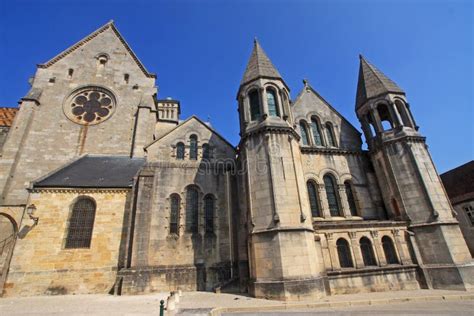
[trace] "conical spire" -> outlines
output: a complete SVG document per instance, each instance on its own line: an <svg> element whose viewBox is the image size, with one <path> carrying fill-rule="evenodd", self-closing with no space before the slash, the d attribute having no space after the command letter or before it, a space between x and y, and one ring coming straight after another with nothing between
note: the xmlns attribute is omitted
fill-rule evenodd
<svg viewBox="0 0 474 316"><path fill-rule="evenodd" d="M391 80L380 71L376 67L371 64L361 55L359 55L360 61L359 75L357 88L356 101L356 109L363 105L367 100L385 93L393 93L404 94L404 92L396 83Z"/></svg>
<svg viewBox="0 0 474 316"><path fill-rule="evenodd" d="M269 78L282 79L280 74L274 66L260 45L256 38L254 41L254 47L241 82L241 85L245 84L251 81L262 77Z"/></svg>

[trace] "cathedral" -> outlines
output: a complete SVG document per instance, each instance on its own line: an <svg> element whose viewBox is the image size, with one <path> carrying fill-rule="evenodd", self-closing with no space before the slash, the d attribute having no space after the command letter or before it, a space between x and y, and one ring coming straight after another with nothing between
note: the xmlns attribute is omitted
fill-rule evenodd
<svg viewBox="0 0 474 316"><path fill-rule="evenodd" d="M362 150L362 134L318 93L306 80L296 97L290 97L290 89L259 43L255 42L236 95L240 127L240 142L235 148L208 123L195 116L180 118L181 104L177 99L159 99L155 74L148 72L111 21L110 22L38 67L29 91L19 102L19 110L4 111L11 117L0 129L0 295L7 296L107 293L129 295L178 290L193 291L233 290L261 298L280 300L316 300L329 295L350 293L418 289L422 288L472 290L474 283L474 263L426 144L413 115L405 91L361 55L355 109L369 150Z"/></svg>

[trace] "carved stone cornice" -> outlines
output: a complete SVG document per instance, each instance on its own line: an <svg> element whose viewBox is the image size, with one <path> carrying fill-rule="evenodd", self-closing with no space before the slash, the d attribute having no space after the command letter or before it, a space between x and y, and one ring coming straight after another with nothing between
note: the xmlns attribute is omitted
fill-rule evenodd
<svg viewBox="0 0 474 316"><path fill-rule="evenodd" d="M365 154L365 151L345 150L347 149L335 148L320 147L310 146L300 146L301 152L304 154L314 154L335 155L356 155L360 156Z"/></svg>
<svg viewBox="0 0 474 316"><path fill-rule="evenodd" d="M29 190L30 193L73 193L80 194L101 193L118 193L122 194L127 193L131 191L131 188L34 188Z"/></svg>
<svg viewBox="0 0 474 316"><path fill-rule="evenodd" d="M250 137L255 135L267 133L282 134L290 134L294 137L296 141L300 141L300 137L298 134L294 129L289 126L261 126L263 127L258 127L250 131L246 132L243 136L241 140L241 143L248 139Z"/></svg>

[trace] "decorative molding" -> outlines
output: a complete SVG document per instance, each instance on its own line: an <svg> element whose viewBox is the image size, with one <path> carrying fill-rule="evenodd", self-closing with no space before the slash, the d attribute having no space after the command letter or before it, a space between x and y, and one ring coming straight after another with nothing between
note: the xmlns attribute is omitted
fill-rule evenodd
<svg viewBox="0 0 474 316"><path fill-rule="evenodd" d="M101 193L127 193L131 191L131 188L34 188L30 190L29 189L30 193L72 193L78 194Z"/></svg>
<svg viewBox="0 0 474 316"><path fill-rule="evenodd" d="M300 146L301 152L304 154L314 154L335 155L354 155L358 156L363 155L367 152L363 151L347 150L339 148L320 147L310 146Z"/></svg>

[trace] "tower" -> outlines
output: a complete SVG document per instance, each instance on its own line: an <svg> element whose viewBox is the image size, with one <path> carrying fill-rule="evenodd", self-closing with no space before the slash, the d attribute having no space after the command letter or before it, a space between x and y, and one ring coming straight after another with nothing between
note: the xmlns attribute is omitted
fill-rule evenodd
<svg viewBox="0 0 474 316"><path fill-rule="evenodd" d="M414 240L414 251L427 279L428 284L435 288L456 289L471 289L474 283L474 266L466 244L460 231L459 226L453 215L453 211L429 153L424 137L420 134L410 109L405 93L400 87L372 65L361 56L356 101L356 112L362 126L369 148L370 155L380 186L388 215L391 219L407 221Z"/></svg>
<svg viewBox="0 0 474 316"><path fill-rule="evenodd" d="M293 122L289 102L289 90L286 84L257 41L255 40L253 50L238 91L237 99L239 106L240 132L241 138L239 149L239 163L244 171L241 179L246 196L241 209L247 209L247 233L250 276L249 292L257 297L285 300L296 300L302 298L316 298L324 295L324 285L321 273L321 257L317 251L305 185L298 142L300 137L293 128Z"/></svg>

